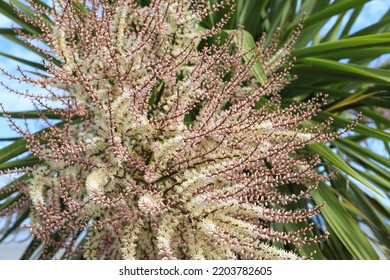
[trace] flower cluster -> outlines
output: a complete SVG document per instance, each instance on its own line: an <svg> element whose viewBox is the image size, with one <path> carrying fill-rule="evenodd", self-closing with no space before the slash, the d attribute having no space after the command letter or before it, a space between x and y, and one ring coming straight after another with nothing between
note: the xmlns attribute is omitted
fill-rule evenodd
<svg viewBox="0 0 390 280"><path fill-rule="evenodd" d="M308 144L332 139L338 135L328 131L330 121L314 126L309 121L319 110L325 99L320 95L315 99L281 109L279 92L289 81L289 65L279 72L279 65L287 62L295 37L279 50L258 48L245 51L242 30L233 31L212 45L205 43L210 37L217 37L228 18L228 14L212 30L203 31L197 26L205 17L231 3L210 5L208 1L172 0L153 0L144 7L134 0L98 0L86 1L54 0L52 10L30 0L38 16L26 19L42 31L35 34L19 34L30 44L45 54L46 74L34 79L23 72L17 77L6 74L15 79L40 87L45 94L29 96L41 107L43 120L46 110L61 116L62 122L36 134L11 123L27 140L29 150L44 161L28 173L29 179L20 183L31 200L32 218L31 233L45 245L40 258L133 259L298 259L297 250L308 243L317 242L325 236L305 236L311 229L311 225L296 231L278 231L273 228L274 223L298 223L317 214L321 205L310 209L286 210L286 206L309 197L309 192L327 177L313 171L319 157L299 152ZM262 84L253 75L252 68L259 60L265 67L268 79ZM41 48L33 44L38 39L50 48ZM284 243L289 250L277 249L275 242ZM60 102L61 106L50 106L49 100ZM291 186L299 186L299 191L290 192Z"/></svg>

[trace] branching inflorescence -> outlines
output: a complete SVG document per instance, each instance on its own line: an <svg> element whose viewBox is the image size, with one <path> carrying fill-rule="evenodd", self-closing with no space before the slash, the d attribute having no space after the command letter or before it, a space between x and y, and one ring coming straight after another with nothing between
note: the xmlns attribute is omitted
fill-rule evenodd
<svg viewBox="0 0 390 280"><path fill-rule="evenodd" d="M211 6L205 1L173 0L162 1L154 0L144 8L131 0L112 1L100 0L83 2L55 0L51 11L30 1L38 16L30 21L43 32L32 35L20 34L28 43L38 39L50 47L39 50L48 55L45 64L48 73L35 79L23 74L12 78L40 87L46 94L38 95L25 94L42 108L61 116L61 123L37 134L13 125L27 140L29 150L42 159L43 163L28 172L28 180L18 183L30 198L32 212L31 233L45 244L41 258L61 257L68 258L80 256L89 259L294 259L301 258L295 251L278 249L273 245L276 240L296 250L308 243L317 242L325 236L308 236L311 225L296 231L285 232L272 229L274 223L299 223L318 213L320 206L309 209L287 211L284 207L310 196L309 192L327 177L314 171L318 157L298 152L309 143L334 139L338 134L328 132L330 122L310 126L308 120L319 111L323 97L281 109L278 92L289 82L288 66L281 71L277 69L290 54L294 38L278 51L273 48L244 51L241 30L231 32L217 43L199 48L198 43L219 34L228 16L209 31L198 30L198 23L208 15L230 3ZM250 72L253 64L260 58L266 70L268 80L261 85ZM286 191L288 186L301 186L301 191L294 193ZM54 100L61 103L59 107L50 106L46 100Z"/></svg>

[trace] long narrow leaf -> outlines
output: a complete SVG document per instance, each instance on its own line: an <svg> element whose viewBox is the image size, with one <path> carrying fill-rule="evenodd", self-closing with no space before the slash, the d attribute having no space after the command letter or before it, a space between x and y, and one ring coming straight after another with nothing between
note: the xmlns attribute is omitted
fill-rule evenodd
<svg viewBox="0 0 390 280"><path fill-rule="evenodd" d="M378 129L372 128L362 124L357 124L354 128L355 132L366 136L375 138L380 139L384 141L390 141L390 134ZM330 114L326 112L321 112L317 114L317 116L313 119L320 122L325 120L329 118L330 116L333 120L333 126L339 128L343 128L347 126L348 125L352 124L352 121L339 117L334 114Z"/></svg>
<svg viewBox="0 0 390 280"><path fill-rule="evenodd" d="M24 220L25 221L28 217L30 212L30 208L28 206L23 212L19 214L17 219L16 220L12 225L4 234L0 240L0 244L3 241L18 228L20 227Z"/></svg>
<svg viewBox="0 0 390 280"><path fill-rule="evenodd" d="M251 34L248 32L244 30L240 30L237 34L238 38L237 39L238 42L242 42L242 51L247 54L243 57L246 62L252 61L255 56L255 62L252 66L251 70L254 75L260 83L260 84L264 84L266 82L267 78L262 63L258 57L257 49L256 44ZM226 33L229 34L233 31L229 30L224 30L222 31Z"/></svg>
<svg viewBox="0 0 390 280"><path fill-rule="evenodd" d="M48 70L42 64L31 61L15 56L2 52L0 52L0 56L3 56L11 59L22 63L38 69L45 71Z"/></svg>
<svg viewBox="0 0 390 280"><path fill-rule="evenodd" d="M34 155L31 155L24 158L15 160L9 161L5 163L0 164L0 170L13 170L11 169L26 167L33 166L38 163L40 162L40 158Z"/></svg>
<svg viewBox="0 0 390 280"><path fill-rule="evenodd" d="M17 183L26 180L28 177L29 176L25 174L15 179L11 182L4 186L0 188L0 201L6 198L19 191L19 189L14 185Z"/></svg>
<svg viewBox="0 0 390 280"><path fill-rule="evenodd" d="M357 180L370 189L374 192L381 196L382 194L373 186L351 167L340 157L335 153L327 146L323 143L314 143L309 145L310 148L318 154L343 171Z"/></svg>
<svg viewBox="0 0 390 280"><path fill-rule="evenodd" d="M384 33L382 34L375 34L363 36L344 39L336 41L328 42L323 43L306 48L294 51L293 55L299 58L309 57L311 56L320 57L327 56L325 57L342 58L349 57L349 52L354 50L362 52L362 48L373 47L378 47L382 46L390 52L390 33Z"/></svg>
<svg viewBox="0 0 390 280"><path fill-rule="evenodd" d="M32 34L38 34L41 32L37 28L28 23L17 14L13 9L10 4L3 0L0 0L0 13L7 17L17 24L18 24L24 29L28 32Z"/></svg>
<svg viewBox="0 0 390 280"><path fill-rule="evenodd" d="M390 168L390 159L389 159L374 152L366 148L365 148L358 144L354 142L347 139L338 139L337 142L339 146L346 148L356 151L354 152L367 158L370 158L387 167Z"/></svg>
<svg viewBox="0 0 390 280"><path fill-rule="evenodd" d="M317 204L326 201L326 206L321 209L321 213L325 216L327 223L329 224L340 239L356 259L367 260L376 260L380 258L361 230L358 224L341 205L334 195L325 184L321 184L317 190L312 191L312 195Z"/></svg>
<svg viewBox="0 0 390 280"><path fill-rule="evenodd" d="M36 111L30 111L10 112L5 113L7 114L1 113L0 112L0 116L8 115L13 118L31 119L38 118L42 118L42 116L44 116L50 119L61 119L61 116L51 111L45 110L38 111L34 110Z"/></svg>
<svg viewBox="0 0 390 280"><path fill-rule="evenodd" d="M293 72L300 74L304 74L307 76L311 76L318 77L318 75L326 75L336 80L346 80L372 82L389 84L390 80L389 72L384 70L378 69L374 69L362 66L349 64L345 64L338 62L330 60L310 57L310 58L299 59L299 63L304 63L305 65L300 64L293 68Z"/></svg>
<svg viewBox="0 0 390 280"><path fill-rule="evenodd" d="M3 163L9 160L22 154L27 151L28 151L26 147L26 140L24 139L20 139L9 145L1 149L0 150L0 163Z"/></svg>
<svg viewBox="0 0 390 280"><path fill-rule="evenodd" d="M365 3L371 1L369 0L345 0L330 6L327 8L308 17L305 21L305 26L309 26L324 20L328 19L333 16L347 11L352 8L358 7L359 6Z"/></svg>

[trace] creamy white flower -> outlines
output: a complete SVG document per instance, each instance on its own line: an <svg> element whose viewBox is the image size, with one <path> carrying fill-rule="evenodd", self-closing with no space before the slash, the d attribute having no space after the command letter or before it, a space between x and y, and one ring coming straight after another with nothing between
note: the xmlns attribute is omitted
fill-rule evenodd
<svg viewBox="0 0 390 280"><path fill-rule="evenodd" d="M205 229L205 232L211 235L213 235L217 229L217 227L215 223L208 219L204 219L206 220L203 220L203 226L202 224L204 231Z"/></svg>
<svg viewBox="0 0 390 280"><path fill-rule="evenodd" d="M106 172L102 170L98 170L96 171L95 171L90 174L89 175L86 180L86 185L87 193L91 195L95 192L104 193L104 186L108 181L108 177Z"/></svg>

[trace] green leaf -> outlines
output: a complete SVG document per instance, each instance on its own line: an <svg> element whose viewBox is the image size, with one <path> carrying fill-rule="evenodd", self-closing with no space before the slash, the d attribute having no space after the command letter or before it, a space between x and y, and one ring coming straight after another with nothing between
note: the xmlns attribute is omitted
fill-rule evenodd
<svg viewBox="0 0 390 280"><path fill-rule="evenodd" d="M354 132L364 135L368 137L371 137L383 140L384 141L390 141L390 134L378 129L372 128L367 126L363 124L358 124L353 128ZM316 117L312 118L315 120L321 122L329 118L330 116L333 120L333 122L332 126L339 128L343 128L353 123L351 122L353 121L339 117L334 114L332 114L325 112L319 112Z"/></svg>
<svg viewBox="0 0 390 280"><path fill-rule="evenodd" d="M357 260L378 260L379 256L359 227L358 223L351 216L342 206L335 196L325 184L320 184L319 188L311 192L312 195L317 204L326 202L326 206L321 209L321 213L325 216L327 222L343 243Z"/></svg>
<svg viewBox="0 0 390 280"><path fill-rule="evenodd" d="M9 161L5 163L0 164L0 170L13 170L11 169L26 167L33 166L38 163L40 162L40 158L34 155L31 155L24 158L15 160Z"/></svg>
<svg viewBox="0 0 390 280"><path fill-rule="evenodd" d="M381 20L374 24L372 24L363 29L356 32L350 35L351 37L356 36L358 36L370 34L384 32L382 31L388 32L390 23L390 9L381 19Z"/></svg>
<svg viewBox="0 0 390 280"><path fill-rule="evenodd" d="M321 250L318 244L312 243L314 244L307 244L300 248L298 253L302 256L309 256L315 252L313 256L313 259L318 260L324 260L326 259ZM298 231L298 230L309 226L307 222L303 222L299 224L288 223L284 223L283 226L286 230L287 232L292 231Z"/></svg>
<svg viewBox="0 0 390 280"><path fill-rule="evenodd" d="M31 119L38 118L42 118L42 116L44 116L50 119L61 119L61 116L53 112L54 111L43 110L39 111L35 110L34 111L30 111L10 112L5 113L7 114L1 113L0 112L0 117L1 115L3 116L8 115L12 117L13 118Z"/></svg>
<svg viewBox="0 0 390 280"><path fill-rule="evenodd" d="M356 21L356 20L361 13L362 10L364 5L362 5L360 6L355 8L349 18L348 21L345 26L343 30L340 35L341 38L348 36L349 33L352 27Z"/></svg>
<svg viewBox="0 0 390 280"><path fill-rule="evenodd" d="M337 16L337 19L335 23L332 27L327 33L321 40L321 42L332 41L337 40L338 35L340 30L343 23L343 20L346 13L344 11L344 13Z"/></svg>
<svg viewBox="0 0 390 280"><path fill-rule="evenodd" d="M377 174L367 171L361 171L361 174L376 185L377 186L383 190L383 191L390 192L390 182L388 178L385 178L379 174Z"/></svg>
<svg viewBox="0 0 390 280"><path fill-rule="evenodd" d="M1 139L0 137L0 141L15 141L23 138L21 137L2 137Z"/></svg>
<svg viewBox="0 0 390 280"><path fill-rule="evenodd" d="M343 39L337 41L327 42L305 48L297 50L293 52L293 56L300 58L310 57L311 56L316 57L331 58L335 59L355 57L367 56L368 54L364 51L372 49L376 50L375 54L390 53L390 33L385 33L381 34L375 34Z"/></svg>
<svg viewBox="0 0 390 280"><path fill-rule="evenodd" d="M248 32L254 35L259 32L262 20L260 14L265 8L269 1L267 0L261 1L237 1L238 6L237 9L239 14L237 22L238 24L243 25Z"/></svg>
<svg viewBox="0 0 390 280"><path fill-rule="evenodd" d="M40 6L45 8L46 9L50 11L51 9L52 11L52 7L45 3L45 2L38 0L32 0L32 1Z"/></svg>
<svg viewBox="0 0 390 280"><path fill-rule="evenodd" d="M11 234L17 229L19 228L23 221L25 221L28 217L30 212L30 208L28 206L23 212L19 214L17 219L16 220L12 225L4 234L0 240L0 244L3 241Z"/></svg>
<svg viewBox="0 0 390 280"><path fill-rule="evenodd" d="M32 9L23 2L18 0L10 0L10 3L20 11L22 12L30 18L35 18L40 17L40 19L44 21L46 24L50 25L54 25L54 23L47 15L43 14L41 14L37 15L35 11L35 10ZM33 1L37 4L47 9L47 10L51 10L51 7L50 7L44 3L38 0L31 0Z"/></svg>
<svg viewBox="0 0 390 280"><path fill-rule="evenodd" d="M34 34L39 34L40 30L37 28L28 23L17 14L13 9L10 4L3 0L0 0L0 14L4 15L10 19L15 23L19 25L29 33ZM14 1L13 0L14 4L18 2L19 1Z"/></svg>
<svg viewBox="0 0 390 280"><path fill-rule="evenodd" d="M7 146L1 149L0 150L0 164L1 164L28 151L26 147L27 142L25 138L22 138ZM74 125L79 123L83 120L79 117L77 116L72 119L72 123L70 124ZM37 132L33 135L37 135L41 132L50 130L50 126ZM54 125L54 126L58 127L62 127L64 124L64 122L60 122Z"/></svg>
<svg viewBox="0 0 390 280"><path fill-rule="evenodd" d="M344 172L357 180L377 194L381 196L383 195L373 186L366 180L340 157L336 154L327 146L323 143L314 143L309 145L310 149L311 149L337 167Z"/></svg>
<svg viewBox="0 0 390 280"><path fill-rule="evenodd" d="M265 46L269 45L270 42L278 27L280 27L284 26L287 21L287 19L290 14L292 6L296 6L294 4L295 1L284 1L283 5L281 5L280 1L271 1L270 4L270 13L269 11L270 22L269 27L266 28L267 38L266 36L265 42Z"/></svg>
<svg viewBox="0 0 390 280"><path fill-rule="evenodd" d="M338 146L340 146L344 149L354 150L354 153L363 156L367 158L370 158L387 167L390 168L390 159L384 157L368 149L363 147L356 143L347 139L339 139L337 140Z"/></svg>
<svg viewBox="0 0 390 280"><path fill-rule="evenodd" d="M307 27L322 21L330 18L335 15L345 12L351 9L359 6L367 2L372 1L370 0L345 0L334 4L330 6L329 7L309 16L305 21L305 26ZM295 26L293 26L289 28L293 28Z"/></svg>
<svg viewBox="0 0 390 280"><path fill-rule="evenodd" d="M35 237L30 243L25 250L21 258L19 259L23 260L27 260L30 259L36 250L37 249L41 246L42 243L41 242L38 238Z"/></svg>
<svg viewBox="0 0 390 280"><path fill-rule="evenodd" d="M351 204L357 208L362 213L361 215L366 222L370 227L377 240L373 240L376 244L380 245L377 247L385 246L386 249L382 251L388 260L390 257L390 228L388 222L385 221L389 219L389 215L381 214L377 209L377 204L371 202L370 198L356 188L350 191L352 192L352 199Z"/></svg>
<svg viewBox="0 0 390 280"><path fill-rule="evenodd" d="M356 152L352 149L347 146L342 146L342 150L350 159L350 161L353 160L355 161L364 168L372 170L377 176L381 176L387 180L388 181L390 181L390 173L382 167L370 160L366 157ZM352 168L358 173L361 174L361 171L357 171L356 168Z"/></svg>
<svg viewBox="0 0 390 280"><path fill-rule="evenodd" d="M267 81L267 77L264 70L261 60L258 57L258 49L254 40L251 34L247 31L243 30L239 30L235 39L237 43L238 42L242 42L242 50L245 54L244 59L246 63L252 62L255 57L255 61L252 66L251 70L254 75L257 79L262 85ZM223 33L230 34L231 34L232 30L223 30Z"/></svg>
<svg viewBox="0 0 390 280"><path fill-rule="evenodd" d="M20 193L13 197L11 197L9 198L2 203L0 203L0 212L6 209L15 203L17 203L26 196L24 195L26 194Z"/></svg>
<svg viewBox="0 0 390 280"><path fill-rule="evenodd" d="M16 36L19 35L15 32L14 28L0 28L0 35L12 35ZM22 32L26 32L25 30L21 29Z"/></svg>
<svg viewBox="0 0 390 280"><path fill-rule="evenodd" d="M304 58L299 60L299 65L297 65L291 70L299 75L304 75L312 77L325 77L344 81L348 80L364 82L368 82L383 83L387 84L390 83L390 78L389 71L384 70L380 69L374 69L358 65L346 64L330 60L311 57L309 58Z"/></svg>
<svg viewBox="0 0 390 280"><path fill-rule="evenodd" d="M256 46L255 42L251 34L243 29L242 34L244 38L243 43L244 41L243 50L244 52L248 52L249 53L244 56L244 60L247 62L251 60L253 56L257 57L258 55L258 50ZM266 83L267 79L261 60L257 58L251 69L254 75L260 83L262 85Z"/></svg>
<svg viewBox="0 0 390 280"><path fill-rule="evenodd" d="M60 66L61 64L62 63L58 60L56 58L47 56L46 54L39 51L35 49L31 46L29 45L17 36L11 35L3 34L3 36L11 41L32 52L43 58L51 60L55 65Z"/></svg>
<svg viewBox="0 0 390 280"><path fill-rule="evenodd" d="M28 151L26 147L26 140L24 139L20 139L9 145L1 149L0 150L0 163L3 163L9 160L22 154L27 151Z"/></svg>
<svg viewBox="0 0 390 280"><path fill-rule="evenodd" d="M0 201L19 191L19 189L14 184L25 180L29 177L25 174L15 179L11 182L4 186L0 188Z"/></svg>
<svg viewBox="0 0 390 280"><path fill-rule="evenodd" d="M46 71L47 70L45 66L39 63L38 63L31 61L18 57L5 53L0 51L0 56L3 56L14 60L30 66L41 70Z"/></svg>
<svg viewBox="0 0 390 280"><path fill-rule="evenodd" d="M358 108L358 110L362 112L364 115L369 117L376 122L385 125L386 127L390 127L390 119L384 116L380 112L376 112L376 110L369 110L365 108Z"/></svg>

